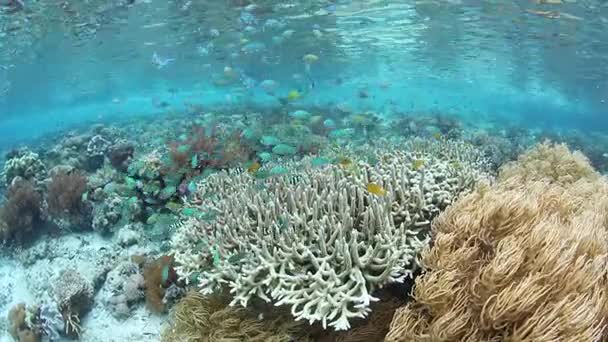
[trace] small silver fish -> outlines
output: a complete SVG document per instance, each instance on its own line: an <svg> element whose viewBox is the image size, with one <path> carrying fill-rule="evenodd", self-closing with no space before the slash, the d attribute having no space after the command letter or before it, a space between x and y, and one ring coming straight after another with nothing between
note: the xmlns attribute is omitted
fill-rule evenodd
<svg viewBox="0 0 608 342"><path fill-rule="evenodd" d="M152 63L159 69L161 69L173 62L176 60L173 58L168 58L164 59L161 57L155 52L154 51L152 58Z"/></svg>

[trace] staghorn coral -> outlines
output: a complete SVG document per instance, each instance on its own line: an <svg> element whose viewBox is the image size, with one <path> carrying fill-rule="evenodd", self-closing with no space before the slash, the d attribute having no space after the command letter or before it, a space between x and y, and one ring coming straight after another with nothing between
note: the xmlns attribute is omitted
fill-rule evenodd
<svg viewBox="0 0 608 342"><path fill-rule="evenodd" d="M244 173L218 173L207 178L199 185L199 194L203 201L203 210L212 210L218 217L212 221L193 219L182 225L172 240L180 277L189 280L201 273L203 293L209 293L225 286L232 288L234 302L246 306L252 296L290 306L294 317L331 326L338 330L348 329L351 318L367 316L370 303L377 300L371 293L379 287L408 278L416 267L415 254L426 242L426 235L431 219L460 193L469 189L482 175L465 163L457 167L440 159L395 151L380 156L381 162L374 166L360 162L357 173L350 173L338 166L328 166L322 170L307 168L307 162L287 166L300 171L294 184L291 177L270 178L263 181ZM376 196L366 191L366 184L372 181L386 188L386 196ZM426 167L418 169L411 168L416 158L425 158Z"/></svg>
<svg viewBox="0 0 608 342"><path fill-rule="evenodd" d="M599 174L594 170L586 156L577 151L571 152L565 144L553 144L548 142L544 142L527 151L521 155L516 162L508 163L501 168L500 175L500 180L512 179L513 182L524 182L544 179L553 182L564 185L571 184L582 178L598 178Z"/></svg>
<svg viewBox="0 0 608 342"><path fill-rule="evenodd" d="M280 312L266 310L264 319L259 318L257 313L244 308L228 306L230 300L227 296L217 295L205 296L195 291L190 291L173 309L170 316L170 324L164 329L161 337L163 342L179 341L184 342L216 342L231 340L235 341L266 342L273 342L308 341L303 325L281 316Z"/></svg>
<svg viewBox="0 0 608 342"><path fill-rule="evenodd" d="M605 291L608 281L608 183L596 175L578 155L569 153L561 147L553 148L544 144L520 159L521 164L511 165L501 177L502 182L490 188L484 188L459 200L436 219L432 229L435 235L434 246L423 251L422 260L426 273L417 279L412 302L398 310L393 319L386 342L411 341L597 341L608 339L605 323L608 318L608 295ZM552 159L553 164L532 163L540 172L524 183L517 170L528 170L532 156L540 154L557 155L566 165ZM558 170L576 170L572 178Z"/></svg>

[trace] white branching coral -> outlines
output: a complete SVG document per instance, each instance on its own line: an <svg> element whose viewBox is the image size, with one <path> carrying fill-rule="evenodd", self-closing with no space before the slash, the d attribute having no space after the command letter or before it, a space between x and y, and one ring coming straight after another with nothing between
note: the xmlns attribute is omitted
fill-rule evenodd
<svg viewBox="0 0 608 342"><path fill-rule="evenodd" d="M432 218L461 192L472 187L483 174L469 164L459 164L416 154L393 152L381 155L376 165L361 163L347 170L339 166L331 165L314 169L307 160L287 167L298 172L297 183L287 176L260 180L247 173L224 172L212 175L199 184L199 195L202 200L201 209L216 213L214 219L189 219L179 226L172 242L180 276L187 280L198 273L203 292L208 293L228 286L234 297L232 304L247 305L252 296L290 307L294 317L331 326L338 330L349 329L352 317L366 317L370 310L370 303L376 300L373 291L387 284L402 281L411 276L417 265L416 254L428 241L428 229ZM373 182L386 190L382 196L368 192L367 185Z"/></svg>

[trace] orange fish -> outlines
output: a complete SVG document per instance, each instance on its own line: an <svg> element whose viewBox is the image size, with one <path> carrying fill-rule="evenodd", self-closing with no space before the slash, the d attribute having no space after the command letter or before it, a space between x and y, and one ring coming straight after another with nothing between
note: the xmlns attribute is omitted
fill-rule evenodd
<svg viewBox="0 0 608 342"><path fill-rule="evenodd" d="M373 194L378 196L382 196L386 195L386 190L381 186L375 183L368 183L366 187L367 191Z"/></svg>

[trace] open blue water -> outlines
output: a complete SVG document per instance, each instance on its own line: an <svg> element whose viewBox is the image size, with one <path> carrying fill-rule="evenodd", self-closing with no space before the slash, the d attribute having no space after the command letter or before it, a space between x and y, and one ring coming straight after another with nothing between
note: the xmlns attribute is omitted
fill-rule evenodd
<svg viewBox="0 0 608 342"><path fill-rule="evenodd" d="M250 1L133 1L100 1L76 2L24 1L24 8L8 0L4 0L0 20L0 142L2 146L84 122L118 119L138 115L160 115L169 108L180 111L194 104L279 106L277 97L295 89L303 91L302 104L328 107L346 106L354 110L373 110L384 115L395 113L437 112L479 122L495 120L542 128L596 130L607 130L608 70L608 6L602 1L564 1L559 4L538 4L531 1ZM219 87L214 81L223 77L225 67L232 67L237 79ZM260 88L260 82L267 79L278 82L276 96L270 96ZM155 52L161 59L175 59L160 69L151 61ZM307 54L319 56L307 72L303 56Z"/></svg>

